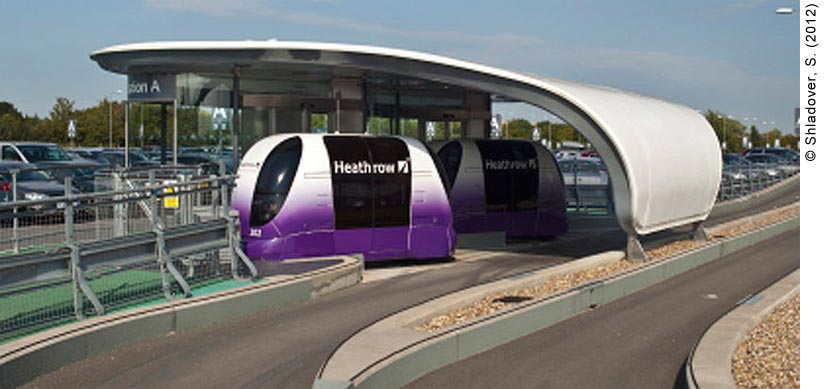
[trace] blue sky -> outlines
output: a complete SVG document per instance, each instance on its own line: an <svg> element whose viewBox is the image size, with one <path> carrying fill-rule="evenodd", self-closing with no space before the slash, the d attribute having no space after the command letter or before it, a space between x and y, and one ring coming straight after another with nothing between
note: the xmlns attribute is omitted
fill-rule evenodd
<svg viewBox="0 0 824 389"><path fill-rule="evenodd" d="M797 7L797 2L760 0L724 1L701 0L691 1L530 1L510 2L478 0L472 2L340 0L247 0L23 1L8 0L0 4L0 99L12 102L26 114L47 115L57 96L69 97L81 109L95 104L110 92L125 88L125 77L104 72L87 56L92 51L116 44L162 40L223 40L258 39L305 40L376 45L428 52L504 68L619 88L684 104L699 110L716 109L738 118L759 118L755 124L761 129L774 126L786 131L792 130L793 110L798 104L799 71L798 16L775 15L774 10L781 6Z"/></svg>

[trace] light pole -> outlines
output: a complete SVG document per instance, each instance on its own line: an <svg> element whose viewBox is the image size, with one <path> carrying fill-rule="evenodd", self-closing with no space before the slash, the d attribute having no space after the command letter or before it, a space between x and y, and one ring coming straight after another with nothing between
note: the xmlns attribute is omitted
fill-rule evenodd
<svg viewBox="0 0 824 389"><path fill-rule="evenodd" d="M722 148L725 153L727 148L726 129L726 121L727 115L722 115L723 127L723 132L722 130L723 137Z"/></svg>
<svg viewBox="0 0 824 389"><path fill-rule="evenodd" d="M108 93L107 95L107 100L109 104L109 120L108 124L109 130L109 148L113 148L113 140L112 117L112 107L111 96L116 94L120 94L123 93L122 90L118 90Z"/></svg>

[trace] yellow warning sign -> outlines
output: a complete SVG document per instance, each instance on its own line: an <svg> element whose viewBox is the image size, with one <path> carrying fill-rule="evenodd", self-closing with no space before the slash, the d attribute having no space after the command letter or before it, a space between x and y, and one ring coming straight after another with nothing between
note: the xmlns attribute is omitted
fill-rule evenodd
<svg viewBox="0 0 824 389"><path fill-rule="evenodd" d="M163 199L164 208L169 209L178 209L179 207L179 196L165 196ZM164 191L166 193L174 193L174 192L173 188L165 188Z"/></svg>

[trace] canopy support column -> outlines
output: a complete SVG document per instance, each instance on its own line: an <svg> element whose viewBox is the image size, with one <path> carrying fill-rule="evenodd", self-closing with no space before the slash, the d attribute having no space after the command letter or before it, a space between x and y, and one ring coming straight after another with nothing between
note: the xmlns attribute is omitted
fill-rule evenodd
<svg viewBox="0 0 824 389"><path fill-rule="evenodd" d="M233 173L237 171L239 166L239 139L240 115L239 111L240 97L240 88L239 69L236 65L233 71L233 96L232 100L233 108L232 142L233 154Z"/></svg>
<svg viewBox="0 0 824 389"><path fill-rule="evenodd" d="M629 261L634 262L645 262L649 260L641 243L637 235L628 235L628 238L626 252L626 257Z"/></svg>
<svg viewBox="0 0 824 389"><path fill-rule="evenodd" d="M124 110L124 136L125 140L124 149L124 167L129 170L130 166L130 154L129 152L130 148L130 144L129 140L130 136L129 131L129 114L131 103L126 100Z"/></svg>
<svg viewBox="0 0 824 389"><path fill-rule="evenodd" d="M697 222L692 224L692 239L696 241L705 242L709 240L709 237L704 227L704 222Z"/></svg>

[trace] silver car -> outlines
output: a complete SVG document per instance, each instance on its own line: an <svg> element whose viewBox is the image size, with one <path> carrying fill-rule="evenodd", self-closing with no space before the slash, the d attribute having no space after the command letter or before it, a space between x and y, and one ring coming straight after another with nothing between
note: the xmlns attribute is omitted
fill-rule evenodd
<svg viewBox="0 0 824 389"><path fill-rule="evenodd" d="M564 184L568 186L575 185L608 185L608 174L604 166L596 161L588 158L571 158L569 159L563 159L558 161L564 180Z"/></svg>

